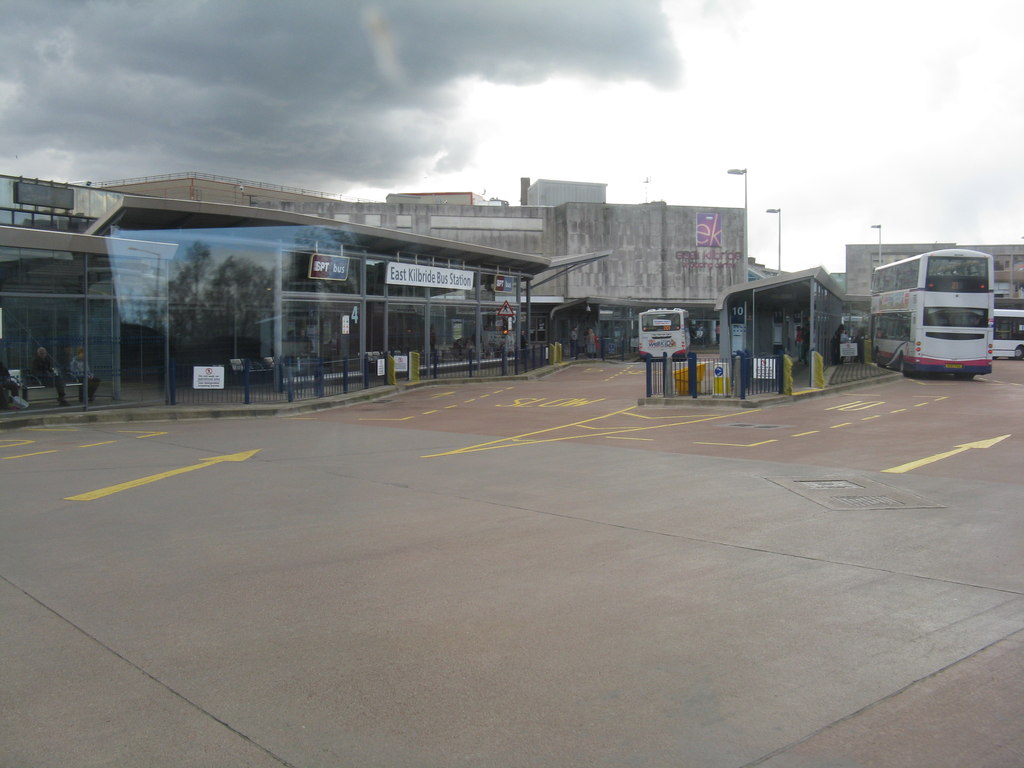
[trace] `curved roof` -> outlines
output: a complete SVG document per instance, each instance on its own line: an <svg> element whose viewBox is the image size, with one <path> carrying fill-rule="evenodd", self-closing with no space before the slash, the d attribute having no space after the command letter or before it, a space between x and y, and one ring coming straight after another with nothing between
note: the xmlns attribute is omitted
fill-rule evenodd
<svg viewBox="0 0 1024 768"><path fill-rule="evenodd" d="M119 205L89 228L88 234L110 234L114 228L134 230L203 229L293 225L314 226L343 230L352 236L354 244L378 253L402 253L464 262L468 265L490 265L528 274L537 274L551 268L551 261L548 257L459 242L366 225L357 224L279 210L188 200L125 195Z"/></svg>

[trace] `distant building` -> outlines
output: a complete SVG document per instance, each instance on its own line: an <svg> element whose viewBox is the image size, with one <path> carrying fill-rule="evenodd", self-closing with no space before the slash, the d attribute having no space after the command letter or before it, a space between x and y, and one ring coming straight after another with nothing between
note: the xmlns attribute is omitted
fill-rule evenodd
<svg viewBox="0 0 1024 768"><path fill-rule="evenodd" d="M556 206L565 203L605 203L607 185L603 183L596 183L539 179L528 186L525 204L535 206ZM530 179L523 179L523 182L528 183Z"/></svg>
<svg viewBox="0 0 1024 768"><path fill-rule="evenodd" d="M422 192L418 193L394 193L386 195L386 204L393 204L455 205L498 206L508 205L507 201L499 200L494 198L488 199L482 195L471 192Z"/></svg>

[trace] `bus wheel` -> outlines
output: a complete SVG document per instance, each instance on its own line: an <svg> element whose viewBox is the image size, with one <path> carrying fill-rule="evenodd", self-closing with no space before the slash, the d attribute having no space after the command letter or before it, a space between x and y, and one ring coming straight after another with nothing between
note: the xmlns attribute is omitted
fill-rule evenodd
<svg viewBox="0 0 1024 768"><path fill-rule="evenodd" d="M910 377L910 371L907 370L904 365L904 360L902 352L897 358L893 366L894 370L898 371L905 377Z"/></svg>
<svg viewBox="0 0 1024 768"><path fill-rule="evenodd" d="M1014 351L1014 360L1024 360L1024 345L1019 345Z"/></svg>

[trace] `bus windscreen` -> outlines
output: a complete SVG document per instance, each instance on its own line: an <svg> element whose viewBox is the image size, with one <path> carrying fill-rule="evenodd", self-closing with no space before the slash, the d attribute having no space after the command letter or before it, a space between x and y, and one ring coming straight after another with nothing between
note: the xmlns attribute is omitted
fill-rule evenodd
<svg viewBox="0 0 1024 768"><path fill-rule="evenodd" d="M932 256L927 260L926 290L939 291L982 292L989 290L988 279L989 262L985 259L967 256Z"/></svg>

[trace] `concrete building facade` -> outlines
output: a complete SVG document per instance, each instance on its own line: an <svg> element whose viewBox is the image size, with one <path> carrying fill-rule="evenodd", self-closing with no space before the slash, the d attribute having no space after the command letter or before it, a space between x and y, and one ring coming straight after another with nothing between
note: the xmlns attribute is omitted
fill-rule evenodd
<svg viewBox="0 0 1024 768"><path fill-rule="evenodd" d="M1024 306L1024 241L1019 243L1003 244L923 243L897 244L847 244L846 249L847 293L851 300L858 301L866 299L870 296L870 278L874 267L931 251L947 248L962 248L992 254L994 261L994 288L997 305L1010 306Z"/></svg>

